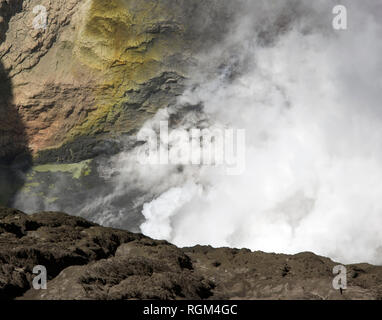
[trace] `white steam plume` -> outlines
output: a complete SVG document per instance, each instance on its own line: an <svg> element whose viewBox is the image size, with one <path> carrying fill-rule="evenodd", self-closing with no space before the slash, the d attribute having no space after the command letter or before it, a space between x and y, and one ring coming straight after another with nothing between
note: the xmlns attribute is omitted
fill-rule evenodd
<svg viewBox="0 0 382 320"><path fill-rule="evenodd" d="M146 219L141 229L147 235L168 240L180 246L207 244L215 246L245 247L250 249L288 253L311 251L346 262L361 262L382 263L382 90L382 73L380 8L371 1L347 1L349 28L345 31L334 31L331 24L333 1L294 1L274 2L248 4L231 32L222 44L200 57L202 67L194 72L199 86L193 86L179 99L179 105L203 105L206 116L210 122L246 129L247 171L241 176L223 176L208 168L190 168L177 175L178 182L144 206L143 213ZM214 66L221 70L216 77L210 75L215 73Z"/></svg>
<svg viewBox="0 0 382 320"><path fill-rule="evenodd" d="M220 169L203 166L141 165L136 160L136 156L144 146L114 156L98 168L109 187L79 202L80 208L56 208L81 215L103 224L134 230L131 224L139 225L142 232L151 237L167 240L181 246L205 244L287 253L310 251L347 263L358 262L382 263L382 41L382 6L379 1L371 0L356 1L308 0L237 0L236 21L227 21L231 28L219 44L205 50L197 59L200 63L195 68L188 88L175 106L158 112L144 127L158 130L160 121L167 120L176 115L178 128L233 128L246 130L246 172L239 176L222 175ZM348 28L345 32L332 29L332 8L340 2L348 8Z"/></svg>

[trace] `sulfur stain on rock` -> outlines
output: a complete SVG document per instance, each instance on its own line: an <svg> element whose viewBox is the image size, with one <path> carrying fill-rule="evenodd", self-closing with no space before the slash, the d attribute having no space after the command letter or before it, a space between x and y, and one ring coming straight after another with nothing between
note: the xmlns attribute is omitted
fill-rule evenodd
<svg viewBox="0 0 382 320"><path fill-rule="evenodd" d="M106 2L98 0L93 0L90 7L83 27L80 31L75 46L74 53L81 63L102 73L102 81L95 90L96 102L93 110L82 124L72 129L67 136L70 140L78 136L91 134L95 135L113 131L129 133L140 127L144 121L158 109L166 105L154 99L144 107L141 107L147 99L138 102L134 101L135 93L141 91L143 87L148 86L167 72L172 71L180 73L184 70L176 70L176 66L171 66L170 57L180 52L185 45L182 25L178 23L167 13L172 11L160 2L148 1L143 1L138 5L133 1L114 0Z"/></svg>
<svg viewBox="0 0 382 320"><path fill-rule="evenodd" d="M201 50L207 50L224 36L229 28L227 21L232 6L228 0L159 0L155 1L149 0L31 0L9 12L0 13L0 17L5 14L8 28L4 40L0 45L0 57L13 88L13 100L9 99L8 103L13 104L25 129L25 143L31 150L35 163L72 163L96 157L99 144L111 141L118 142L121 137L134 134L140 126L158 110L176 102L176 97L183 92L185 79L190 75L190 67L194 65ZM39 4L47 8L49 22L46 30L34 31L29 24L34 20L33 7ZM114 146L112 152L119 151ZM18 150L8 150L9 154Z"/></svg>
<svg viewBox="0 0 382 320"><path fill-rule="evenodd" d="M182 92L182 82L186 74L188 61L191 55L193 44L187 40L184 9L189 2L176 3L165 0L154 1L140 0L86 0L58 0L54 2L47 0L30 0L21 12L13 11L5 41L0 46L0 55L14 87L14 101L25 129L27 141L37 163L63 162L68 163L81 161L95 156L92 150L97 143L107 140L115 140L125 134L131 134L159 109L167 106L174 101L174 97ZM45 6L49 14L49 23L46 30L37 34L29 32L21 21L33 21L33 7L38 4ZM85 151L71 154L77 148ZM170 79L176 80L170 84L165 83Z"/></svg>
<svg viewBox="0 0 382 320"><path fill-rule="evenodd" d="M37 166L33 167L32 171L41 173L44 172L49 172L53 173L58 172L66 172L71 174L74 179L79 179L83 176L88 176L91 172L90 164L93 160L87 160L79 163L69 164L49 164Z"/></svg>

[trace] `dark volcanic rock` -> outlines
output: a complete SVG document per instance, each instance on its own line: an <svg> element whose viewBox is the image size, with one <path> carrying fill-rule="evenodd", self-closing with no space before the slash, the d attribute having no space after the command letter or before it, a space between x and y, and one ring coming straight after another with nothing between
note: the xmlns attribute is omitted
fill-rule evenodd
<svg viewBox="0 0 382 320"><path fill-rule="evenodd" d="M347 266L348 276L348 289L341 294L332 288L333 267L337 264L329 259L309 253L303 253L293 256L224 248L217 249L199 246L181 249L164 241L156 241L138 234L98 226L83 219L60 213L47 212L28 215L13 209L0 208L0 299L7 299L156 299L382 299L382 267L377 267L366 264ZM30 288L34 275L32 271L35 265L44 265L48 272L48 289L39 291Z"/></svg>
<svg viewBox="0 0 382 320"><path fill-rule="evenodd" d="M140 238L140 236L131 234L121 231L105 229L88 222L83 219L60 213L43 213L32 215L27 215L16 210L6 209L0 209L0 297L5 298L13 298L20 295L30 288L33 267L37 265L44 265L48 271L49 279L56 277L61 271L70 266L87 264L94 261L112 256L120 245Z"/></svg>
<svg viewBox="0 0 382 320"><path fill-rule="evenodd" d="M113 256L108 259L103 259L85 266L78 266L67 268L56 278L50 284L47 290L43 292L39 292L32 289L23 297L27 299L43 298L54 299L176 299L186 298L191 299L207 298L212 295L211 290L214 286L204 279L200 273L194 271L189 257L184 254L181 250L165 242L161 242L143 238L143 239L130 242L121 245Z"/></svg>

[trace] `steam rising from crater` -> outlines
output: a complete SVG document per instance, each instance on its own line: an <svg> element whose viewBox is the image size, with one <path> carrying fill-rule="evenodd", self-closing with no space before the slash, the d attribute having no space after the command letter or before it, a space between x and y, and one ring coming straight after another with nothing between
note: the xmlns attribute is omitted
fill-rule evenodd
<svg viewBox="0 0 382 320"><path fill-rule="evenodd" d="M364 261L381 264L382 260L382 60L381 25L382 7L374 1L339 1L348 8L348 31L335 31L332 27L332 10L338 1L249 1L238 1L234 21L228 21L231 30L217 46L207 47L199 56L186 90L174 106L159 111L144 127L157 130L160 122L178 117L175 127L186 129L195 128L227 127L246 130L246 172L241 176L224 176L217 168L201 166L141 165L135 160L141 146L108 159L98 170L113 187L107 196L84 201L81 212L93 212L92 219L103 224L131 228L126 222L126 216L136 209L145 217L140 224L140 230L150 237L165 239L179 246L206 244L217 246L243 247L258 250L287 253L310 251L347 263ZM132 199L130 208L118 204L124 198Z"/></svg>
<svg viewBox="0 0 382 320"><path fill-rule="evenodd" d="M245 247L250 249L290 253L311 251L347 262L365 261L382 264L382 137L381 44L378 40L382 35L379 17L382 9L371 2L347 2L349 26L347 31L339 32L331 29L332 9L336 3L331 1L305 2L255 2L241 12L231 31L221 44L200 57L202 67L194 71L197 82L179 100L179 105L201 105L209 122L246 130L247 171L242 176L222 176L210 168L189 168L183 172L181 182L157 196L155 200L144 205L143 214L147 220L141 226L143 233L156 238L164 238L180 246L207 244L215 246ZM191 116L183 125L197 125Z"/></svg>

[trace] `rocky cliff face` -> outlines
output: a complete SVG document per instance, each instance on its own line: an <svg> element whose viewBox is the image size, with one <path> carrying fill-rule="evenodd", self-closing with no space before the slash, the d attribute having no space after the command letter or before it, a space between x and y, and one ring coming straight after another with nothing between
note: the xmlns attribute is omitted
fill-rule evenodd
<svg viewBox="0 0 382 320"><path fill-rule="evenodd" d="M91 159L103 154L113 154L119 151L124 137L133 135L143 123L159 109L172 104L183 89L190 65L196 63L194 58L197 53L209 48L224 35L228 27L226 20L231 13L229 1L169 0L150 1L146 0L56 0L0 0L0 7L0 167L0 177L1 203L10 204L16 191L23 185L26 178L19 170L25 172L34 164L69 164Z"/></svg>
<svg viewBox="0 0 382 320"><path fill-rule="evenodd" d="M8 92L8 100L1 103L12 110L19 120L9 119L9 123L22 123L23 129L13 129L12 140L18 140L30 149L36 162L74 162L94 157L105 145L102 141L116 141L121 134L131 134L151 115L160 108L171 104L182 89L182 84L193 54L200 50L206 40L213 41L225 27L211 26L212 34L208 35L204 33L203 21L211 8L225 8L222 2L210 1L207 5L200 1L186 1L90 0L85 1L75 0L9 0L1 2L1 21L0 29L2 41L0 51L3 73L3 90ZM10 139L3 138L1 142L2 156L17 154L17 144L9 144ZM46 28L35 28L36 21L45 11L33 11L38 5L46 9ZM9 133L12 129L2 126Z"/></svg>
<svg viewBox="0 0 382 320"><path fill-rule="evenodd" d="M0 298L5 299L161 299L382 299L382 268L364 264L347 266L348 288L342 295L332 287L333 267L338 264L326 258L309 253L303 253L293 256L224 248L216 249L209 247L178 248L164 241L156 241L141 235L98 226L83 219L60 213L47 212L28 215L16 210L0 208ZM30 288L33 276L32 270L35 265L42 265L47 268L48 278L47 290L38 291Z"/></svg>

